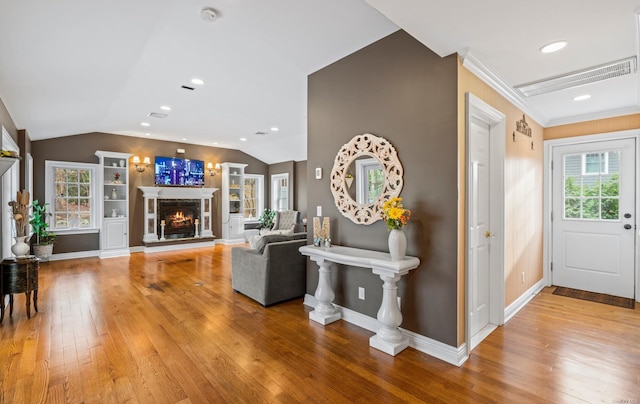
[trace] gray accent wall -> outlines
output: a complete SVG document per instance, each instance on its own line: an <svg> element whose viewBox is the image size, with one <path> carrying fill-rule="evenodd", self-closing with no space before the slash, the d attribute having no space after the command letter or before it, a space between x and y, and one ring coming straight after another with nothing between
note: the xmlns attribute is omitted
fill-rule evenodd
<svg viewBox="0 0 640 404"><path fill-rule="evenodd" d="M316 206L323 206L323 215L331 217L331 236L335 244L387 252L387 226L381 221L369 226L355 224L341 215L335 206L329 184L329 179L335 156L341 146L358 134L369 133L386 138L395 146L404 169L404 187L401 195L407 208L412 210L412 218L405 230L408 240L408 255L420 257L421 266L399 281L399 295L402 299L403 322L401 327L455 347L457 336L457 141L457 55L441 58L405 32L400 30L308 76L308 123L307 208L310 224L316 212ZM332 280L336 293L335 303L375 318L382 296L382 281L366 269L340 266L332 270ZM314 294L318 278L317 265L309 261L307 271L307 293ZM358 289L361 285L366 291L366 301L358 300ZM323 169L322 180L314 179L317 166Z"/></svg>
<svg viewBox="0 0 640 404"><path fill-rule="evenodd" d="M98 159L94 154L96 150L101 150L128 153L142 157L149 156L153 162L154 156L175 156L177 148L183 148L186 152L182 157L202 160L215 163L232 162L249 164L246 168L247 172L267 176L268 170L267 164L238 150L195 145L182 143L102 133L83 134L36 141L31 142L31 149L34 160L34 197L44 201L44 164L45 160L97 163ZM129 172L130 180L130 221L129 226L130 246L134 247L143 245L143 197L137 186L154 186L153 165L144 172L139 174L132 167ZM99 249L99 234L83 235L59 236L53 253L62 253L95 250ZM220 220L221 214L220 195L218 190L213 199L214 216L213 231L217 237L221 237L221 227ZM205 187L221 188L221 175L211 177L205 176Z"/></svg>

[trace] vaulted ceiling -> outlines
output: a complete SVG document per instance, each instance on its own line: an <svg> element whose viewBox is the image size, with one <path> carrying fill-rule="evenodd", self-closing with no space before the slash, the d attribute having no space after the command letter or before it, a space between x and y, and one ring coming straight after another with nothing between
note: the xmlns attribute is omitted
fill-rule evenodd
<svg viewBox="0 0 640 404"><path fill-rule="evenodd" d="M546 126L598 117L638 112L638 73L575 88L525 98L512 90L514 86L638 55L638 17L634 11L638 4L628 0L609 2L582 0L523 2L505 1L365 0L200 0L22 1L0 0L0 96L18 127L26 129L34 140L96 131L239 149L268 163L306 159L306 79L309 74L401 28L405 30L441 56L460 52L467 66L487 76L533 118ZM554 40L567 40L567 48L554 54L540 54L539 47ZM201 19L202 8L214 9L216 18L212 22ZM572 101L574 96L589 93L592 98L581 102ZM191 83L193 77L205 81L202 85ZM163 117L148 116L153 112L167 115Z"/></svg>

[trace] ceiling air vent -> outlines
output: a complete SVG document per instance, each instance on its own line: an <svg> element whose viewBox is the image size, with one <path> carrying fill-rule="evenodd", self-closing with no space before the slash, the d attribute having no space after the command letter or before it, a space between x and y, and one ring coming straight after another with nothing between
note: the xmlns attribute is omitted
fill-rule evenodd
<svg viewBox="0 0 640 404"><path fill-rule="evenodd" d="M578 71L546 79L515 86L514 88L526 97L537 95L580 86L626 75L637 72L637 62L635 56L621 60Z"/></svg>
<svg viewBox="0 0 640 404"><path fill-rule="evenodd" d="M182 85L181 88L187 90L193 91L196 88L188 86L184 85Z"/></svg>
<svg viewBox="0 0 640 404"><path fill-rule="evenodd" d="M149 117L160 118L162 119L167 117L169 115L162 113L154 112L150 112L148 115Z"/></svg>
<svg viewBox="0 0 640 404"><path fill-rule="evenodd" d="M261 131L257 131L256 133L255 131L255 135L262 136L266 135L268 133Z"/></svg>

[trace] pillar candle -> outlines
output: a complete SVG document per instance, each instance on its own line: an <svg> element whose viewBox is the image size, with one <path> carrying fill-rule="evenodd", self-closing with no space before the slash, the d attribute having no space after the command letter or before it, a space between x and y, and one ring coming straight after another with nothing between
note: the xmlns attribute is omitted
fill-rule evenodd
<svg viewBox="0 0 640 404"><path fill-rule="evenodd" d="M165 220L161 220L161 225L165 225Z"/></svg>

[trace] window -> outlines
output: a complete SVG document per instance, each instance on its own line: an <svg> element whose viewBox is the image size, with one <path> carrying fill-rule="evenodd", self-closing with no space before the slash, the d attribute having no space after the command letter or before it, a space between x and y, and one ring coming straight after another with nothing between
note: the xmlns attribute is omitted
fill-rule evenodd
<svg viewBox="0 0 640 404"><path fill-rule="evenodd" d="M272 210L279 211L289 210L289 189L288 185L289 179L289 173L284 173L282 174L271 175L271 181L272 185L271 188Z"/></svg>
<svg viewBox="0 0 640 404"><path fill-rule="evenodd" d="M244 221L250 221L257 220L262 213L264 204L264 192L263 187L264 179L264 175L246 174L244 176Z"/></svg>
<svg viewBox="0 0 640 404"><path fill-rule="evenodd" d="M45 199L50 205L52 216L50 227L54 232L69 231L95 230L98 226L98 214L99 204L96 197L97 165L93 164L72 162L45 161Z"/></svg>
<svg viewBox="0 0 640 404"><path fill-rule="evenodd" d="M587 220L619 220L619 183L620 151L609 151L605 152L564 155L564 219Z"/></svg>

